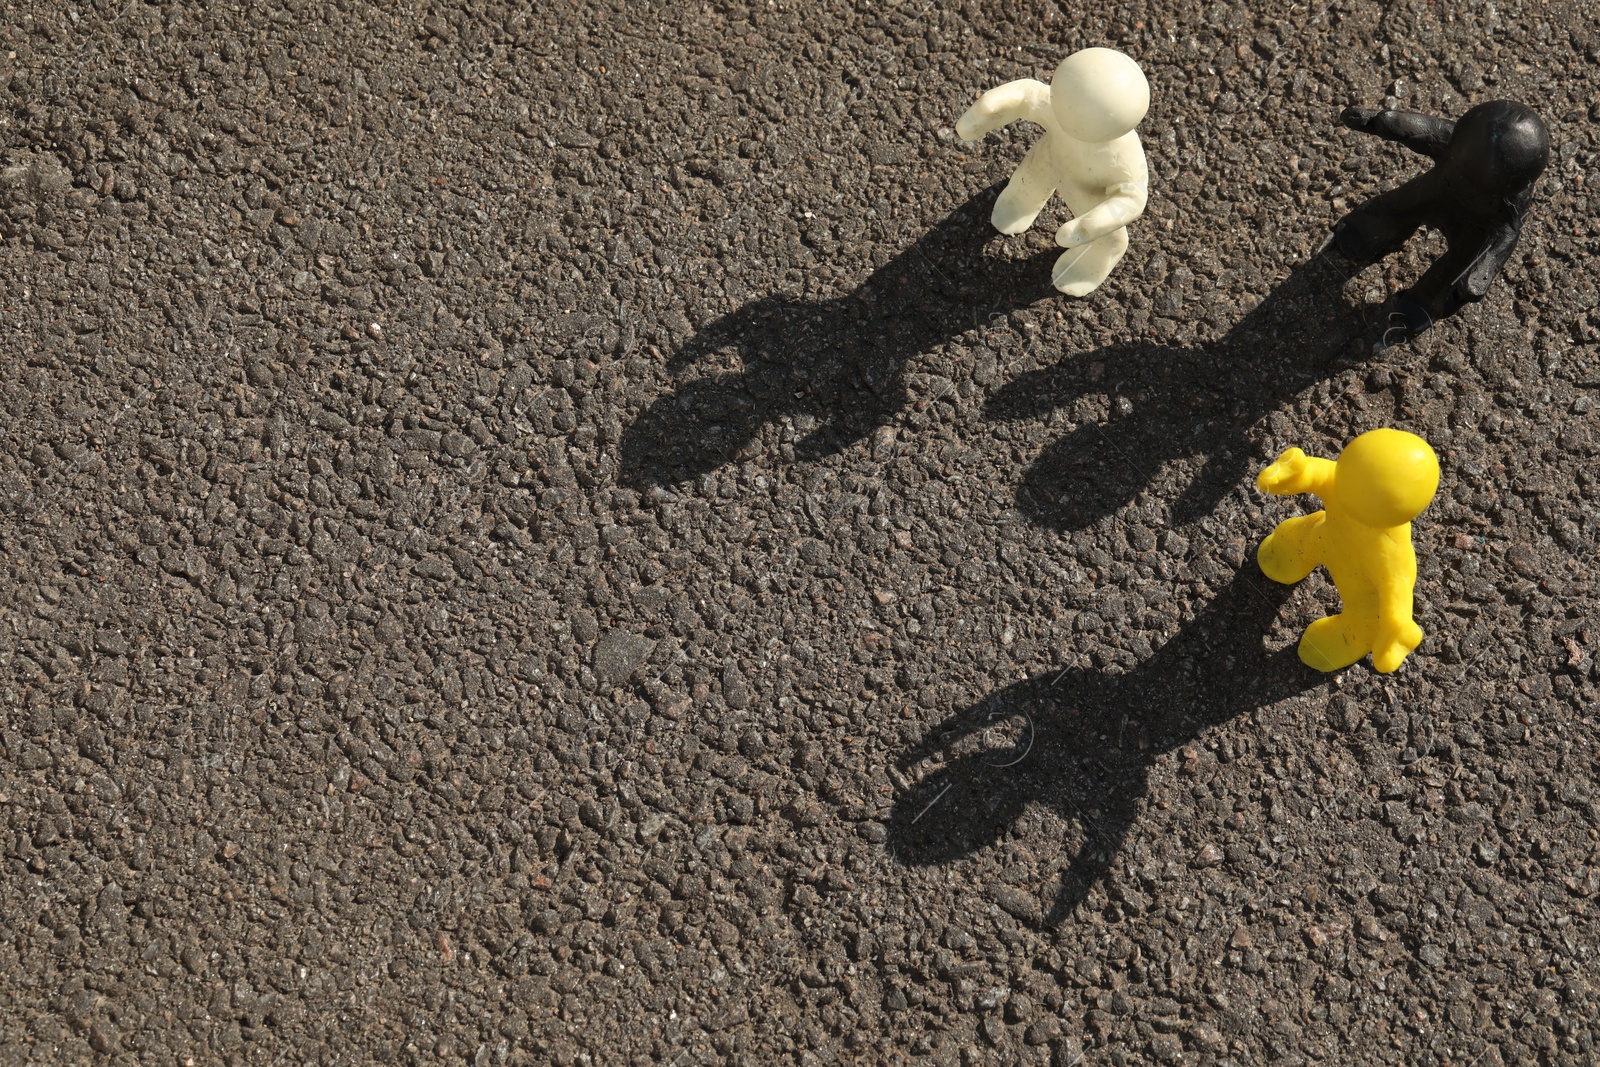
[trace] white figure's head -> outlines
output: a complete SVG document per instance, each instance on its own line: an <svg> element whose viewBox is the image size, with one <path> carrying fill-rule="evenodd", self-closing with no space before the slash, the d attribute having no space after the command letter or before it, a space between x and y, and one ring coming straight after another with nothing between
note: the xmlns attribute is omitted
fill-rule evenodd
<svg viewBox="0 0 1600 1067"><path fill-rule="evenodd" d="M1112 141L1132 131L1147 113L1150 99L1148 82L1136 62L1124 53L1102 47L1092 47L1073 53L1060 64L1052 80L1052 108L1059 124L1069 136L1081 141L1099 143Z"/></svg>

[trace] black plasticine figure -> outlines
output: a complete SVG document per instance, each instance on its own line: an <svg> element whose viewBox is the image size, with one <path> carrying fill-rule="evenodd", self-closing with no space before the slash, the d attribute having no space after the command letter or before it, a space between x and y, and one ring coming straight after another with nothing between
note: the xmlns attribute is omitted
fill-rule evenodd
<svg viewBox="0 0 1600 1067"><path fill-rule="evenodd" d="M1348 128L1393 140L1436 161L1432 170L1359 206L1336 224L1333 235L1341 252L1361 268L1396 251L1423 223L1443 233L1448 249L1409 290L1395 297L1394 308L1411 334L1419 333L1467 304L1482 299L1514 250L1538 178L1549 158L1549 136L1544 124L1530 108L1512 101L1491 101L1473 107L1456 122L1415 113L1352 107L1342 112L1341 121Z"/></svg>

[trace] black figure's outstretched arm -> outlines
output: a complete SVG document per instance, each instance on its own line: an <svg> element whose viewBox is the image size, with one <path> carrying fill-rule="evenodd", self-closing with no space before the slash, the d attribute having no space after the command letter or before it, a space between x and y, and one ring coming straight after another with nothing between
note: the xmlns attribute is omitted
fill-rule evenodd
<svg viewBox="0 0 1600 1067"><path fill-rule="evenodd" d="M1488 236L1468 267L1454 282L1455 295L1464 302L1482 300L1510 257L1520 235L1520 228L1510 223L1500 223Z"/></svg>
<svg viewBox="0 0 1600 1067"><path fill-rule="evenodd" d="M1453 121L1417 113L1354 107L1349 107L1341 113L1341 123L1351 129L1395 141L1414 151L1436 160L1442 159L1456 127Z"/></svg>

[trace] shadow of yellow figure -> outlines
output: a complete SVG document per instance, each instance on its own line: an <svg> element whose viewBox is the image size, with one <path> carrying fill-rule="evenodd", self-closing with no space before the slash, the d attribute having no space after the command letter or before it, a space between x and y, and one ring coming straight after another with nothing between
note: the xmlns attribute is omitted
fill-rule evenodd
<svg viewBox="0 0 1600 1067"><path fill-rule="evenodd" d="M1345 448L1336 461L1307 456L1298 447L1287 450L1257 477L1258 488L1277 496L1311 492L1324 500L1325 510L1284 521L1259 545L1258 560L1263 573L1275 581L1289 585L1304 579L1319 564L1327 568L1343 602L1343 611L1310 624L1299 643L1299 656L1306 665L1325 672L1342 669L1371 652L1374 668L1381 673L1394 672L1424 636L1411 615L1417 570L1409 523L1429 505L1438 487L1441 472L1435 452L1419 436L1392 429L1379 429L1360 435Z"/></svg>

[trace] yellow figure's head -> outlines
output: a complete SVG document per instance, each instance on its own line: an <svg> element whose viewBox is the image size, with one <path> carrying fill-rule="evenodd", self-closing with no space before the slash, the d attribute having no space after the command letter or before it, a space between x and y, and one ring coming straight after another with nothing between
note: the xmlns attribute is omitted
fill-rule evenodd
<svg viewBox="0 0 1600 1067"><path fill-rule="evenodd" d="M1102 47L1091 47L1075 52L1062 61L1052 79L1051 105L1057 120L1068 135L1080 141L1099 143L1110 142L1132 131L1145 116L1151 100L1148 82L1136 62L1126 54Z"/></svg>
<svg viewBox="0 0 1600 1067"><path fill-rule="evenodd" d="M1410 522L1426 508L1436 493L1441 478L1437 455L1423 439L1407 432L1385 428L1367 432L1352 440L1341 453L1336 463L1334 484L1339 507L1359 522L1377 528L1391 528Z"/></svg>

